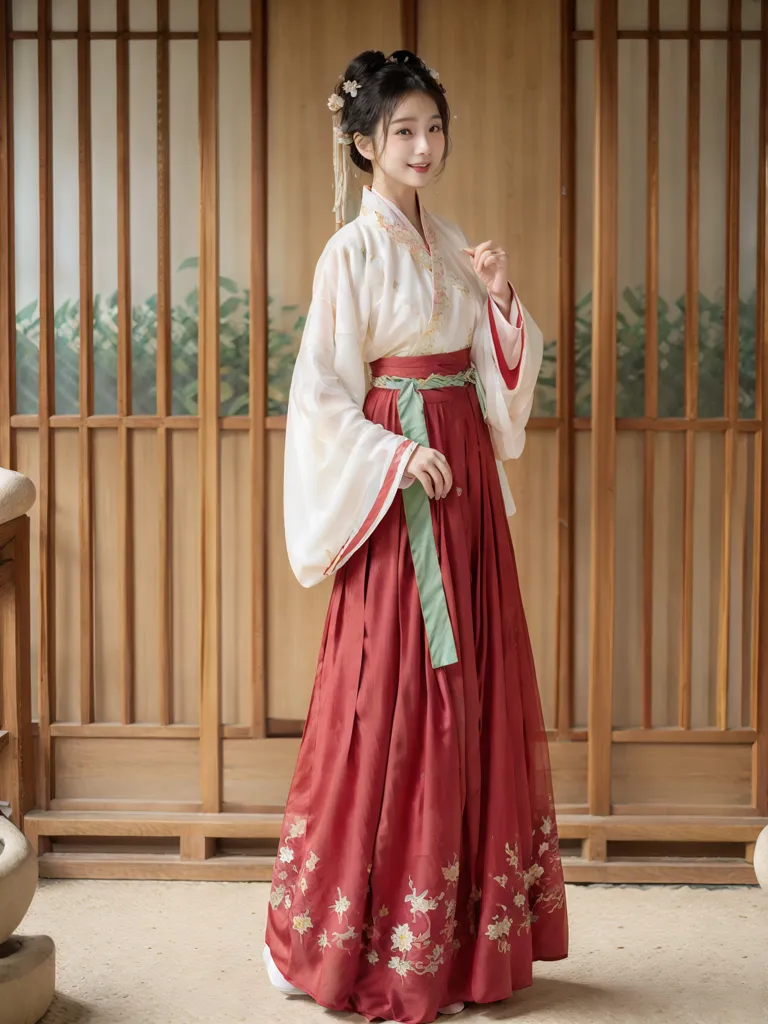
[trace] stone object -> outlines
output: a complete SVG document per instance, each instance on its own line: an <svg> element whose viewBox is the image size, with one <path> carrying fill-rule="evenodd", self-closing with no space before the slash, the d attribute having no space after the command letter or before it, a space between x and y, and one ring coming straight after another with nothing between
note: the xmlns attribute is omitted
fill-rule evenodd
<svg viewBox="0 0 768 1024"><path fill-rule="evenodd" d="M0 945L6 942L24 918L35 894L38 878L38 866L32 847L19 830L0 814Z"/></svg>
<svg viewBox="0 0 768 1024"><path fill-rule="evenodd" d="M0 467L0 524L10 521L27 513L35 502L36 492L34 483L22 474Z"/></svg>
<svg viewBox="0 0 768 1024"><path fill-rule="evenodd" d="M768 826L765 827L757 839L754 856L754 869L759 883L763 891L768 895Z"/></svg>
<svg viewBox="0 0 768 1024"><path fill-rule="evenodd" d="M20 936L12 933L22 921L34 897L38 878L38 865L32 847L20 831L0 813L0 1019L3 1024L36 1024L47 1011L53 999L55 987L55 945L48 936Z"/></svg>

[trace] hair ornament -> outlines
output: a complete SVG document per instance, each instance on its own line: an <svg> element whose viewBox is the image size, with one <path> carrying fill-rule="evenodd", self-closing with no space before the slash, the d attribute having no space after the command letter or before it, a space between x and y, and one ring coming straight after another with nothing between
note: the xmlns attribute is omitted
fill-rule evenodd
<svg viewBox="0 0 768 1024"><path fill-rule="evenodd" d="M327 103L329 110L333 113L335 113L343 108L345 103L344 98L336 93L333 93L328 99Z"/></svg>
<svg viewBox="0 0 768 1024"><path fill-rule="evenodd" d="M362 87L356 80L345 80L343 84L343 90L354 98Z"/></svg>
<svg viewBox="0 0 768 1024"><path fill-rule="evenodd" d="M351 134L343 131L343 129L339 126L334 126L334 133L339 142L345 145L351 145L353 138Z"/></svg>

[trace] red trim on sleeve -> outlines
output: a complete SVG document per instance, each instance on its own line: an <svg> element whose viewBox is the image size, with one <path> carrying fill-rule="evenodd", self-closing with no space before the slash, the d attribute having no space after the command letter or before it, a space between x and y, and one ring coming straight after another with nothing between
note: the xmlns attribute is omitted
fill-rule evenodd
<svg viewBox="0 0 768 1024"><path fill-rule="evenodd" d="M380 513L382 505L391 489L403 455L412 443L409 439L405 439L398 447L388 469L378 495L372 507L358 531L342 547L323 572L326 576L334 572L349 550L353 550L360 544Z"/></svg>
<svg viewBox="0 0 768 1024"><path fill-rule="evenodd" d="M504 383L508 390L513 390L518 386L520 371L525 343L525 327L524 322L517 298L512 290L513 302L518 308L517 328L522 330L520 357L517 364L514 368L510 368L507 363L499 337L495 319L492 298L488 295L488 314L490 322L490 327L498 364Z"/></svg>

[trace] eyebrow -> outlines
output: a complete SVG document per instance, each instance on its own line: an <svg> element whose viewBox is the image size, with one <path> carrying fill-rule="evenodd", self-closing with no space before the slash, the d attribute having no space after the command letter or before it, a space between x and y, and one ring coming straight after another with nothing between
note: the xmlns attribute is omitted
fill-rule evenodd
<svg viewBox="0 0 768 1024"><path fill-rule="evenodd" d="M400 117L402 118L394 119L389 123L393 124L405 122L411 122L419 119L415 117ZM440 113L431 116L431 120L442 119Z"/></svg>

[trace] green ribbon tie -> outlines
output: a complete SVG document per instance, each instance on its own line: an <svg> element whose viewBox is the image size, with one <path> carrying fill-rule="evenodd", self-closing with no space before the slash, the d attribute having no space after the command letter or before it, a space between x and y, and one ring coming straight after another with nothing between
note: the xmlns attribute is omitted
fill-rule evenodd
<svg viewBox="0 0 768 1024"><path fill-rule="evenodd" d="M418 481L402 491L409 541L433 669L458 663L458 658L436 546L429 497ZM403 435L425 447L430 447L421 390L463 386L474 383L483 417L486 418L486 403L482 386L476 371L472 368L454 375L432 375L424 380L384 376L372 379L373 386L398 390L398 409Z"/></svg>

